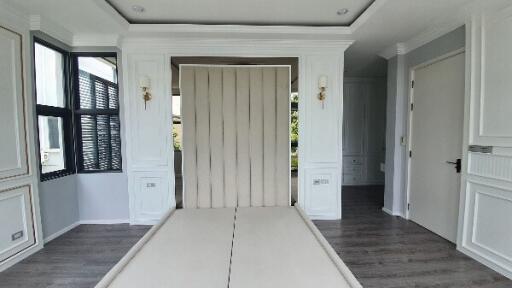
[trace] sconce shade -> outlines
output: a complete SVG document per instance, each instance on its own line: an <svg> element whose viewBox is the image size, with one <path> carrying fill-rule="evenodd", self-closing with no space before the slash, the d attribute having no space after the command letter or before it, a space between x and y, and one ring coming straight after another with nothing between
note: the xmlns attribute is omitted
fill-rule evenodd
<svg viewBox="0 0 512 288"><path fill-rule="evenodd" d="M147 76L142 76L139 80L139 86L142 88L149 88L151 83L150 82L150 78Z"/></svg>
<svg viewBox="0 0 512 288"><path fill-rule="evenodd" d="M319 88L327 88L328 86L328 79L326 75L321 75L319 78L318 82Z"/></svg>

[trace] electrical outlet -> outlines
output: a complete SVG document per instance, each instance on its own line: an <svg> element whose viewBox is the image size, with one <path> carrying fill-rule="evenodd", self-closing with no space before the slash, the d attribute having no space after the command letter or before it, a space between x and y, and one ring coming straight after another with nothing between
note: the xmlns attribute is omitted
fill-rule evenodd
<svg viewBox="0 0 512 288"><path fill-rule="evenodd" d="M21 231L19 231L11 235L12 242L13 241L15 241L23 237L24 233L22 229Z"/></svg>
<svg viewBox="0 0 512 288"><path fill-rule="evenodd" d="M156 187L156 183L146 183L146 187L148 188L152 188Z"/></svg>
<svg viewBox="0 0 512 288"><path fill-rule="evenodd" d="M329 180L327 179L314 179L313 181L313 185L324 185L329 184Z"/></svg>

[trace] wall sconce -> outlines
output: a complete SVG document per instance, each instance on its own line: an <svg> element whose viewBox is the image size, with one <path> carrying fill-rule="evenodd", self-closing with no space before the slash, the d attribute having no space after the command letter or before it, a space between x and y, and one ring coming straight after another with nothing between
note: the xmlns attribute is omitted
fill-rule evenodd
<svg viewBox="0 0 512 288"><path fill-rule="evenodd" d="M324 109L324 101L326 97L326 89L328 86L328 79L326 75L322 75L319 77L318 84L320 92L318 93L317 97L322 103L322 109Z"/></svg>
<svg viewBox="0 0 512 288"><path fill-rule="evenodd" d="M139 85L142 90L142 96L143 96L145 111L147 102L151 100L152 98L152 96L150 92L149 91L151 85L150 80L150 78L146 75L144 76L142 76L139 80Z"/></svg>

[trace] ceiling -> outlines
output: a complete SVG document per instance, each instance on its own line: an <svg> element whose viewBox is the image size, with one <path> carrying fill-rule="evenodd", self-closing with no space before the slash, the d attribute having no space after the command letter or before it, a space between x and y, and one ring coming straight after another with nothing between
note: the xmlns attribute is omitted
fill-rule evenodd
<svg viewBox="0 0 512 288"><path fill-rule="evenodd" d="M137 17L152 17L166 21L187 21L191 23L210 21L217 21L227 23L257 22L261 24L278 23L270 21L283 21L280 23L309 23L313 25L325 25L322 23L335 23L339 25L353 21L351 14L372 1L376 8L368 19L362 22L350 37L356 41L345 53L345 76L358 77L386 76L386 61L377 55L383 50L399 42L405 42L439 23L451 21L464 5L474 0L379 0L373 1L357 0L203 0L110 0L114 4L124 3L122 7L131 7L133 2L145 7L147 15ZM104 0L0 0L8 5L34 15L39 15L60 25L74 34L94 35L113 34L124 35L128 33L126 21ZM345 7L353 7L344 19L337 18L336 10ZM235 5L229 9L220 10L212 7L229 7L227 3ZM241 8L248 17L244 18L237 13ZM281 19L280 15L287 16ZM137 21L145 21L141 18Z"/></svg>
<svg viewBox="0 0 512 288"><path fill-rule="evenodd" d="M105 0L113 7L126 19L131 23L200 24L232 24L255 25L296 25L319 26L348 26L365 10L371 5L374 0L316 0L312 1L282 0L175 0L171 1L165 0ZM132 8L135 4L145 10L140 13L135 12ZM338 10L347 9L346 14L338 15Z"/></svg>

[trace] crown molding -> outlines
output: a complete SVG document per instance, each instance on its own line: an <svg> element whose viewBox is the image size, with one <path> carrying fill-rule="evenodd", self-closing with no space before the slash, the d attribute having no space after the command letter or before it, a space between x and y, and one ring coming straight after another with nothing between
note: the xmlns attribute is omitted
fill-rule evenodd
<svg viewBox="0 0 512 288"><path fill-rule="evenodd" d="M0 26L16 30L18 29L29 30L29 17L28 15L6 3L0 1Z"/></svg>
<svg viewBox="0 0 512 288"><path fill-rule="evenodd" d="M395 44L390 46L378 54L380 56L388 60L398 55L403 55L407 53L406 51L407 51L406 47L404 43L397 43Z"/></svg>
<svg viewBox="0 0 512 288"><path fill-rule="evenodd" d="M43 18L39 15L29 15L30 30L38 30L43 32L64 43L67 45L72 46L73 44L73 33L61 26L55 23L50 20Z"/></svg>
<svg viewBox="0 0 512 288"><path fill-rule="evenodd" d="M376 0L355 20L349 27L352 34L356 31L372 17L385 3L389 1L390 0Z"/></svg>
<svg viewBox="0 0 512 288"><path fill-rule="evenodd" d="M94 46L103 47L120 47L120 35L116 34L76 34L73 36L72 45L74 47Z"/></svg>

